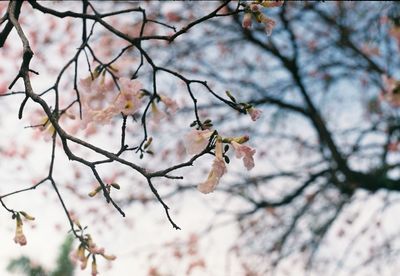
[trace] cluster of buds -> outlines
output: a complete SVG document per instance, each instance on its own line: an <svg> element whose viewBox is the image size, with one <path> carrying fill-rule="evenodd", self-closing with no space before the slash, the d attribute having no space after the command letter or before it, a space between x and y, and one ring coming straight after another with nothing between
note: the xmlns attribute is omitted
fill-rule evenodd
<svg viewBox="0 0 400 276"><path fill-rule="evenodd" d="M23 224L22 220L21 215L27 220L29 220L33 221L35 218L29 215L25 212L24 211L20 211L13 214L13 219L16 219L16 230L14 240L14 242L19 244L19 245L23 246L27 244L27 241L25 236L23 232Z"/></svg>
<svg viewBox="0 0 400 276"><path fill-rule="evenodd" d="M245 14L242 21L242 27L246 29L250 28L252 26L252 22L253 18L259 23L264 24L267 35L271 35L272 33L273 28L276 26L276 22L272 19L264 15L261 10L261 7L270 8L275 7L279 7L283 5L284 1L262 1L258 0L253 2L249 5L245 5Z"/></svg>
<svg viewBox="0 0 400 276"><path fill-rule="evenodd" d="M71 256L72 261L76 263L78 260L80 263L80 267L83 271L87 267L89 259L92 259L91 266L91 275L94 276L98 274L96 258L99 255L109 261L112 261L116 259L116 255L109 255L105 254L105 248L99 247L94 243L90 234L86 234L81 236L79 245L76 251L73 252ZM77 220L73 222L78 226L79 230L76 230L83 232L83 229Z"/></svg>
<svg viewBox="0 0 400 276"><path fill-rule="evenodd" d="M120 185L116 183L112 183L110 184L106 184L105 187L106 191L107 189L108 194L110 194L112 188L119 190L120 190ZM93 197L97 195L102 189L102 188L99 184L94 190L89 193L88 192L88 196Z"/></svg>

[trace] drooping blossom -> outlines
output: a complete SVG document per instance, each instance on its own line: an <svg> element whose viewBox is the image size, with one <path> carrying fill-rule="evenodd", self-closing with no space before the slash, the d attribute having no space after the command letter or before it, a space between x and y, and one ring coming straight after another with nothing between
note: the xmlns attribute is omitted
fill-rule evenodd
<svg viewBox="0 0 400 276"><path fill-rule="evenodd" d="M92 267L91 274L92 276L96 276L98 273L96 261L94 258L92 262Z"/></svg>
<svg viewBox="0 0 400 276"><path fill-rule="evenodd" d="M265 31L268 36L270 36L271 35L273 30L276 25L276 22L272 19L267 17L263 17L262 23L265 25Z"/></svg>
<svg viewBox="0 0 400 276"><path fill-rule="evenodd" d="M399 107L400 105L400 81L396 79L383 75L382 78L384 86L384 90L381 95L383 99L390 103L392 106Z"/></svg>
<svg viewBox="0 0 400 276"><path fill-rule="evenodd" d="M232 145L235 151L235 156L240 159L241 158L243 158L243 163L247 170L251 170L254 166L254 162L253 155L255 154L256 150L246 145L240 144L235 141L231 141L231 145Z"/></svg>
<svg viewBox="0 0 400 276"><path fill-rule="evenodd" d="M222 147L222 140L218 139L215 146L215 158L210 172L206 181L198 185L197 188L200 192L205 194L213 192L218 184L221 177L227 172L226 165L223 158Z"/></svg>
<svg viewBox="0 0 400 276"><path fill-rule="evenodd" d="M253 121L255 121L259 119L262 113L262 111L258 109L251 107L253 108L248 109L248 113Z"/></svg>
<svg viewBox="0 0 400 276"><path fill-rule="evenodd" d="M242 21L242 27L246 29L249 29L252 25L252 14L250 13L245 13L245 14Z"/></svg>
<svg viewBox="0 0 400 276"><path fill-rule="evenodd" d="M14 240L15 243L17 243L21 246L25 246L27 243L26 237L25 236L23 232L23 223L19 215L17 215L16 218L16 230Z"/></svg>
<svg viewBox="0 0 400 276"><path fill-rule="evenodd" d="M208 144L209 140L209 139L213 133L213 131L209 130L192 130L187 134L185 135L184 140L185 147L188 154L197 154L204 150Z"/></svg>

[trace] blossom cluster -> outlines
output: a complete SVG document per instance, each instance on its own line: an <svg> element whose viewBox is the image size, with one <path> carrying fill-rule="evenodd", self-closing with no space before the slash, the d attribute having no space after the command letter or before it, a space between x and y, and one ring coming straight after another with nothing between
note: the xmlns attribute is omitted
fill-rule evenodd
<svg viewBox="0 0 400 276"><path fill-rule="evenodd" d="M122 77L118 79L119 90L119 94L112 93L116 85L114 80L105 81L104 73L102 76L92 75L80 81L81 92L82 114L82 121L81 128L85 129L91 124L106 124L110 122L112 118L120 114L127 116L135 114L143 106L145 97L151 97L150 93L144 91L142 83L138 80L132 80ZM169 114L173 114L177 111L178 107L177 103L172 99L162 94L155 96L151 103L151 117L157 124L168 115L157 107L157 103L162 103Z"/></svg>
<svg viewBox="0 0 400 276"><path fill-rule="evenodd" d="M206 180L197 186L199 191L206 194L214 191L221 178L227 171L226 162L229 162L229 158L227 158L223 149L223 144L230 144L235 151L235 156L238 158L243 160L243 163L247 170L251 170L254 166L254 155L256 150L243 144L249 140L249 136L234 137L224 138L218 135L217 132L209 129L203 130L192 130L187 134L185 136L184 142L186 150L188 154L200 154L204 151L207 151L207 147L215 140L215 154L214 152L215 157L210 171Z"/></svg>
<svg viewBox="0 0 400 276"><path fill-rule="evenodd" d="M242 21L242 27L246 29L250 28L252 26L252 22L253 18L259 23L264 24L267 35L271 35L273 30L276 25L276 22L272 19L263 14L261 10L261 7L270 8L275 7L279 7L283 5L284 1L267 1L263 0L265 1L255 1L250 4L251 5L246 6L246 9L245 14Z"/></svg>
<svg viewBox="0 0 400 276"><path fill-rule="evenodd" d="M20 211L20 212L15 213L13 217L16 219L16 229L15 233L14 242L20 245L21 246L25 246L27 243L26 237L23 232L23 224L22 220L21 215L27 220L34 220L35 218L29 215L25 212L24 211Z"/></svg>
<svg viewBox="0 0 400 276"><path fill-rule="evenodd" d="M91 275L94 276L98 274L96 256L100 255L108 261L112 261L116 259L116 255L111 255L105 254L105 249L102 247L98 247L93 241L91 235L86 234L79 240L81 241L76 251L72 252L70 257L72 262L75 263L80 262L80 267L82 270L86 269L88 262L90 258L92 259L91 268ZM74 224L76 224L79 228L78 232L83 230L78 221L74 219Z"/></svg>
<svg viewBox="0 0 400 276"><path fill-rule="evenodd" d="M105 77L96 77L90 76L80 81L80 85L83 90L81 94L82 110L82 128L86 128L91 123L96 123L105 124L110 122L113 117L120 114L129 115L133 115L143 104L142 84L137 80L132 80L125 78L119 78L120 92L116 97L113 93L109 93L114 89L114 83L111 81L105 81Z"/></svg>

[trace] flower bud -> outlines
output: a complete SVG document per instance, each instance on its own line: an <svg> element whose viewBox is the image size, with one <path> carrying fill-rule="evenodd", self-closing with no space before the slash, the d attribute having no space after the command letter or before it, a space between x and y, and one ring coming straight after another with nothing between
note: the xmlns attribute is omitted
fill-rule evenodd
<svg viewBox="0 0 400 276"><path fill-rule="evenodd" d="M116 183L111 183L110 185L115 188L115 189L120 190L120 185Z"/></svg>
<svg viewBox="0 0 400 276"><path fill-rule="evenodd" d="M28 220L32 220L32 221L36 219L25 212L23 211L18 212L25 217L24 218Z"/></svg>

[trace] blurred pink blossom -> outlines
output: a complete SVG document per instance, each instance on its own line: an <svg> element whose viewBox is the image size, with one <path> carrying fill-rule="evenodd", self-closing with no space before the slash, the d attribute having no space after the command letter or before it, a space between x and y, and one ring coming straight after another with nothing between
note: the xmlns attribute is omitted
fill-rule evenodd
<svg viewBox="0 0 400 276"><path fill-rule="evenodd" d="M192 130L187 134L185 135L184 140L185 147L188 154L197 154L204 150L207 145L209 141L209 139L213 133L213 131L209 130Z"/></svg>
<svg viewBox="0 0 400 276"><path fill-rule="evenodd" d="M248 169L246 170L251 170L254 166L254 162L253 155L255 154L256 150L246 145L240 144L234 141L232 141L231 144L235 150L235 154L237 158L243 158L243 160L244 166Z"/></svg>
<svg viewBox="0 0 400 276"><path fill-rule="evenodd" d="M202 193L206 194L214 191L219 182L220 178L227 172L226 166L223 158L222 149L222 141L218 141L216 142L215 151L215 158L213 162L212 168L210 172L206 181L198 185L197 189Z"/></svg>

